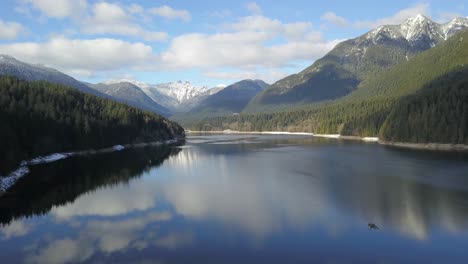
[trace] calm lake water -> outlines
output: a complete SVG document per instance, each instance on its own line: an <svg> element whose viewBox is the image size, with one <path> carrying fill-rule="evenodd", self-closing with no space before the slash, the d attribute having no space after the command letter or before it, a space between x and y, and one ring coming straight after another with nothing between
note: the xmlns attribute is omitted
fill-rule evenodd
<svg viewBox="0 0 468 264"><path fill-rule="evenodd" d="M199 135L190 136L183 147L136 149L87 157L79 157L31 167L31 173L20 180L0 202L0 263L272 263L468 263L468 158L467 154L425 152L393 149L370 143L329 139L316 139L304 136ZM369 229L368 223L374 223L379 229Z"/></svg>

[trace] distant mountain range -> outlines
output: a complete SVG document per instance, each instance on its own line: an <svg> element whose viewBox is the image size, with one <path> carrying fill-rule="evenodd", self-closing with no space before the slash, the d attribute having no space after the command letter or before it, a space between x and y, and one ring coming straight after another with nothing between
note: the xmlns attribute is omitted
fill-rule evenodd
<svg viewBox="0 0 468 264"><path fill-rule="evenodd" d="M199 106L192 109L192 112L197 113L209 112L211 114L215 113L218 114L225 114L240 113L251 100L255 96L269 86L268 84L261 80L243 80L226 87L220 91L208 97L200 102Z"/></svg>
<svg viewBox="0 0 468 264"><path fill-rule="evenodd" d="M192 85L189 81L180 81L158 84L149 84L137 81L135 80L124 79L120 80L110 80L105 82L105 84L112 84L125 82L133 84L138 87L155 102L170 110L172 112L185 112L197 106L199 102L221 90L223 87L217 87L209 89L210 88L204 86L202 87Z"/></svg>
<svg viewBox="0 0 468 264"><path fill-rule="evenodd" d="M118 83L107 83L91 84L87 83L88 86L119 101L126 103L144 110L159 113L165 116L170 115L170 110L156 102L151 98L137 86L131 83L127 82L120 82Z"/></svg>
<svg viewBox="0 0 468 264"><path fill-rule="evenodd" d="M169 83L157 84L149 84L133 80L110 80L102 83L94 84L79 81L57 70L40 65L22 62L8 55L0 55L0 76L14 76L28 81L43 80L71 87L79 90L83 92L114 100L119 102L123 102L141 109L161 114L165 116L169 116L175 113L187 112L194 108L198 107L203 101L220 91L225 87L219 87L211 88L194 86L188 81L178 81ZM242 103L242 108L244 107L246 103Z"/></svg>
<svg viewBox="0 0 468 264"><path fill-rule="evenodd" d="M288 107L296 104L311 103L335 99L345 96L358 88L360 83L395 65L405 62L420 53L442 43L458 32L468 28L468 18L457 18L445 24L439 24L422 15L418 15L409 19L400 25L387 25L376 28L361 36L340 43L326 55L298 74L294 74L276 82L253 100L245 110L247 112L256 112L276 110L281 105Z"/></svg>

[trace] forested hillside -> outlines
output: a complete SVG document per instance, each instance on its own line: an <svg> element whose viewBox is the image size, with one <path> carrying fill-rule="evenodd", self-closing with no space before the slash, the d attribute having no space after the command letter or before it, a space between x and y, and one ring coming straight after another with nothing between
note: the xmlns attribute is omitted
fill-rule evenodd
<svg viewBox="0 0 468 264"><path fill-rule="evenodd" d="M1 122L0 131L0 173L5 173L21 160L49 153L94 148L99 148L128 143L163 140L184 136L184 130L179 125L156 114L145 112L130 106L84 93L64 86L43 81L28 82L12 77L2 76L0 80L0 118Z"/></svg>
<svg viewBox="0 0 468 264"><path fill-rule="evenodd" d="M307 68L300 72L287 77L273 84L262 93L256 96L249 104L245 111L250 113L270 111L276 111L286 108L297 107L298 104L304 104L336 99L345 96L359 88L361 82L371 80L377 75L396 65L403 63L424 51L428 50L443 43L454 34L468 27L468 20L462 18L443 24L439 24L422 15L408 19L400 25L386 25L378 27L356 38L344 41L335 46L330 52Z"/></svg>
<svg viewBox="0 0 468 264"><path fill-rule="evenodd" d="M463 67L468 64L468 32L464 31L458 34L436 47L422 53L407 62L397 65L373 78L361 83L355 92L341 99L317 104L313 104L301 110L288 112L253 114L243 114L236 116L208 118L192 126L193 130L221 130L225 129L269 131L273 130L292 131L304 131L316 133L338 133L344 135L371 136L377 136L383 124L395 105L404 97L415 93L433 81L446 75L451 78L453 72L459 71ZM441 89L444 87L444 83L440 83Z"/></svg>
<svg viewBox="0 0 468 264"><path fill-rule="evenodd" d="M408 96L397 103L381 128L380 135L382 139L390 141L401 142L410 142L419 143L430 142L460 144L468 144L468 66L463 69L447 75L433 82L416 94Z"/></svg>

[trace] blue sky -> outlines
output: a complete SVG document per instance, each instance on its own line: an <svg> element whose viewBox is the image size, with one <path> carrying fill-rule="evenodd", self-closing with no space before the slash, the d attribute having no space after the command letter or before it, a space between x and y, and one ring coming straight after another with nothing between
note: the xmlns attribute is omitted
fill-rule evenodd
<svg viewBox="0 0 468 264"><path fill-rule="evenodd" d="M133 79L150 83L158 83L179 80L188 80L197 85L215 86L219 84L229 84L245 78L257 78L272 82L303 69L325 54L337 43L345 39L355 37L379 25L400 23L411 16L421 13L440 23L447 22L457 16L466 16L468 7L461 1L426 1L422 2L394 1L321 1L315 2L300 0L276 1L168 1L130 0L113 1L73 0L3 0L0 4L0 52L31 63L39 63L56 68L81 80L96 82L111 79Z"/></svg>

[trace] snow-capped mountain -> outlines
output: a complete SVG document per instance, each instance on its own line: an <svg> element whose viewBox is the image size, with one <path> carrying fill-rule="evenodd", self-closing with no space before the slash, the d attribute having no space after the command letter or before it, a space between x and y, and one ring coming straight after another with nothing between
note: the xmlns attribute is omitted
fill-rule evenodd
<svg viewBox="0 0 468 264"><path fill-rule="evenodd" d="M148 96L157 103L173 111L185 111L195 106L203 99L219 91L219 88L214 88L210 89L205 86L195 86L188 81L180 81L158 84L149 84L130 79L121 79L119 80L110 80L103 83L108 84L113 84L126 82L131 83L137 86Z"/></svg>
<svg viewBox="0 0 468 264"><path fill-rule="evenodd" d="M204 86L202 87L197 87L193 85L188 81L182 81L178 80L180 81L175 82L160 84L153 86L156 89L162 93L170 97L174 98L180 103L182 103L206 92L210 89Z"/></svg>
<svg viewBox="0 0 468 264"><path fill-rule="evenodd" d="M446 23L438 24L422 14L408 19L399 25L386 25L380 26L358 37L344 41L336 45L329 53L301 72L289 76L273 84L262 93L258 95L248 107L248 111L270 110L279 104L291 104L323 101L335 99L346 95L355 90L362 81L375 76L386 69L409 60L418 54L442 43L462 30L468 29L468 18L456 18Z"/></svg>
<svg viewBox="0 0 468 264"><path fill-rule="evenodd" d="M468 18L456 18L447 23L441 24L435 22L423 15L420 14L416 16L408 19L400 25L389 25L381 26L371 31L364 36L366 40L371 40L374 44L388 39L399 40L405 40L412 46L423 45L433 47L442 41L446 40L461 30L468 28Z"/></svg>

